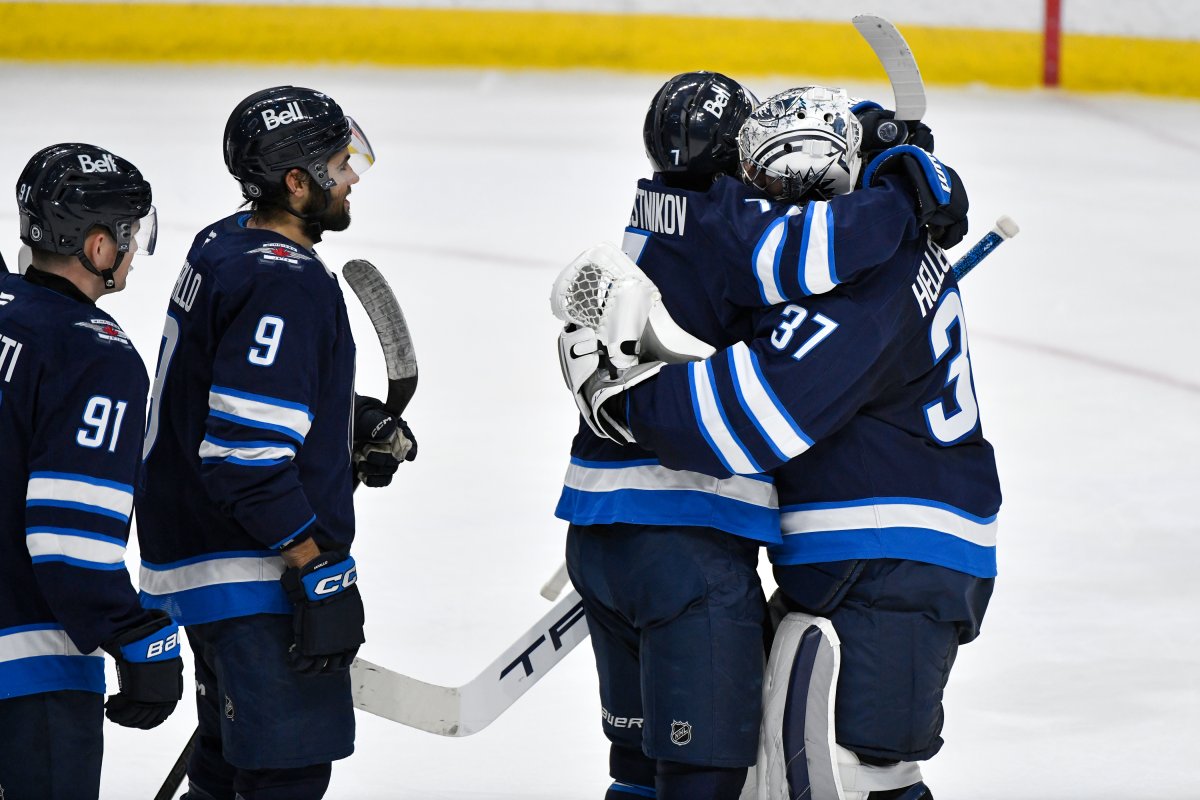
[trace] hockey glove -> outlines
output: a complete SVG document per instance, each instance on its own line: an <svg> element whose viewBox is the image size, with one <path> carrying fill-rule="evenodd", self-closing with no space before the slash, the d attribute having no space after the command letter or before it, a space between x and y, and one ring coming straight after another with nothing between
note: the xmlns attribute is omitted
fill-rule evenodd
<svg viewBox="0 0 1200 800"><path fill-rule="evenodd" d="M883 151L891 147L902 144L911 144L930 153L934 152L934 137L930 128L924 122L896 120L894 111L887 109L872 101L862 101L851 108L863 127L863 139L860 149L863 164L868 164Z"/></svg>
<svg viewBox="0 0 1200 800"><path fill-rule="evenodd" d="M291 567L285 570L281 582L293 607L293 626L295 640L288 653L290 668L305 675L336 672L348 669L365 637L364 633L365 615L357 584L357 569L353 558L331 552L322 554L299 568Z"/></svg>
<svg viewBox="0 0 1200 800"><path fill-rule="evenodd" d="M102 646L115 660L120 692L108 698L105 707L107 719L125 727L148 729L158 726L172 713L182 696L183 686L179 628L164 611L150 609L147 621Z"/></svg>
<svg viewBox="0 0 1200 800"><path fill-rule="evenodd" d="M666 363L658 361L637 364L627 369L601 368L585 381L581 390L582 398L588 403L592 417L604 436L622 445L637 443L629 425L625 405L624 393L640 383L656 376Z"/></svg>
<svg viewBox="0 0 1200 800"><path fill-rule="evenodd" d="M884 151L867 166L863 178L863 186L871 187L882 175L899 174L907 178L916 195L918 220L921 225L928 226L931 240L943 248L952 247L964 238L968 230L969 199L960 178L954 170L944 165L931 154L913 145L901 145Z"/></svg>
<svg viewBox="0 0 1200 800"><path fill-rule="evenodd" d="M369 487L381 487L389 485L401 461L413 461L417 454L417 444L411 430L403 419L388 412L380 401L368 396L356 395L355 404L353 450L352 458L355 478Z"/></svg>

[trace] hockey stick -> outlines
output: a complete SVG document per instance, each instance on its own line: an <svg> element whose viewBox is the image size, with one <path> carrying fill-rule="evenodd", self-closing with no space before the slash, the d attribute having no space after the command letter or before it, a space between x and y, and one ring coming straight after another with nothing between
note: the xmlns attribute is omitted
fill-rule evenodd
<svg viewBox="0 0 1200 800"><path fill-rule="evenodd" d="M392 290L376 267L367 261L357 259L346 262L341 273L359 299L370 319L382 346L388 377L388 395L383 407L394 415L400 415L411 400L417 384L418 376L416 357L403 312Z"/></svg>
<svg viewBox="0 0 1200 800"><path fill-rule="evenodd" d="M986 234L966 253L954 263L952 269L956 280L960 280L974 268L1003 242L1016 236L1019 232L1019 227L1011 217L1004 215L997 219L994 227Z"/></svg>
<svg viewBox="0 0 1200 800"><path fill-rule="evenodd" d="M352 260L343 265L343 276L362 304L378 336L383 352L388 378L387 398L383 405L388 412L398 416L405 410L415 391L418 375L416 358L404 314L392 290L376 267L366 260ZM155 800L171 800L179 788L186 773L188 763L199 735L198 727L193 733L155 797Z"/></svg>
<svg viewBox="0 0 1200 800"><path fill-rule="evenodd" d="M172 800L180 786L185 775L190 758L199 737L198 727L192 734L153 800Z"/></svg>
<svg viewBox="0 0 1200 800"><path fill-rule="evenodd" d="M565 560L558 568L554 574L543 586L540 591L541 596L551 601L557 600L563 589L568 579L567 567Z"/></svg>
<svg viewBox="0 0 1200 800"><path fill-rule="evenodd" d="M460 687L448 687L429 684L359 659L350 667L355 708L425 731L449 737L469 736L485 728L527 691L589 634L580 595L573 590L471 681Z"/></svg>
<svg viewBox="0 0 1200 800"><path fill-rule="evenodd" d="M903 37L892 23L880 17L872 15L854 16L852 23L868 43L884 67L892 86L895 102L895 119L902 121L918 121L924 116L926 109L926 98L922 79L913 54Z"/></svg>

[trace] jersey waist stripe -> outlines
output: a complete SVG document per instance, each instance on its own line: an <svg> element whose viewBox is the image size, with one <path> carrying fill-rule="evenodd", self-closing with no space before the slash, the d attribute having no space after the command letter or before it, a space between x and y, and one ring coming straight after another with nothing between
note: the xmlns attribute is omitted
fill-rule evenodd
<svg viewBox="0 0 1200 800"><path fill-rule="evenodd" d="M181 626L196 625L220 620L259 614L292 614L292 606L278 580L215 584L162 595L152 595L143 590L139 596L143 607L163 609Z"/></svg>
<svg viewBox="0 0 1200 800"><path fill-rule="evenodd" d="M49 692L67 690L85 691L100 694L105 694L104 658L96 656L61 656L47 655L0 662L0 699L5 699Z"/></svg>
<svg viewBox="0 0 1200 800"><path fill-rule="evenodd" d="M932 504L916 499L888 498L886 502L879 501L844 505L821 503L822 508L802 507L786 507L781 514L781 528L785 543L792 537L802 537L813 533L852 530L901 528L922 529L946 534L981 547L996 548L998 524L997 518L983 519L943 504Z"/></svg>
<svg viewBox="0 0 1200 800"><path fill-rule="evenodd" d="M118 518L128 522L133 506L133 487L114 482L97 479L84 475L76 475L65 473L31 473L27 486L26 503L32 506L53 506L88 511Z"/></svg>
<svg viewBox="0 0 1200 800"><path fill-rule="evenodd" d="M63 628L56 625L22 627L0 631L0 663L41 656L60 656L89 657L99 655L99 651L92 654L83 654L76 648Z"/></svg>
<svg viewBox="0 0 1200 800"><path fill-rule="evenodd" d="M638 489L656 491L684 491L699 492L771 509L778 509L777 493L773 484L753 477L735 476L723 479L710 476L697 472L669 469L655 462L590 462L572 458L563 483L569 488L595 493L628 489Z"/></svg>
<svg viewBox="0 0 1200 800"><path fill-rule="evenodd" d="M813 443L795 422L766 382L754 353L743 342L737 342L729 351L730 371L734 378L735 392L744 410L765 440L782 462L805 452Z"/></svg>
<svg viewBox="0 0 1200 800"><path fill-rule="evenodd" d="M996 577L996 548L978 545L946 533L927 529L898 527L886 528L873 528L812 532L801 535L785 536L782 544L768 546L768 552L772 565L790 565L861 559L905 559L934 564L983 578Z"/></svg>
<svg viewBox="0 0 1200 800"><path fill-rule="evenodd" d="M209 393L209 406L211 416L255 429L273 430L295 439L302 444L311 427L312 415L305 407L283 401L257 396L252 397L213 385Z"/></svg>
<svg viewBox="0 0 1200 800"><path fill-rule="evenodd" d="M745 447L735 436L728 424L728 419L714 388L710 362L688 364L694 411L697 423L711 449L726 469L735 474L760 473L764 471L754 463Z"/></svg>
<svg viewBox="0 0 1200 800"><path fill-rule="evenodd" d="M222 584L249 582L278 582L284 571L283 559L277 555L250 556L245 554L214 554L189 563L173 566L156 566L143 561L139 584L143 593L154 596L168 595L193 589Z"/></svg>
<svg viewBox="0 0 1200 800"><path fill-rule="evenodd" d="M669 527L704 527L765 543L781 543L777 510L700 491L623 489L603 492L587 492L564 487L555 513L557 517L577 525L595 525L621 523Z"/></svg>

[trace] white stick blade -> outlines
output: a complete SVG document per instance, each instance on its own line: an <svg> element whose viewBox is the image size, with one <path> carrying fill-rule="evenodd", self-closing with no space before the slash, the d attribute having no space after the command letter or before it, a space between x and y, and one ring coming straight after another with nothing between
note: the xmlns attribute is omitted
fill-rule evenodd
<svg viewBox="0 0 1200 800"><path fill-rule="evenodd" d="M912 52L904 38L890 21L874 15L860 15L853 18L853 24L871 47L884 67L892 86L895 99L896 119L913 121L922 119L926 110L925 90L919 70Z"/></svg>
<svg viewBox="0 0 1200 800"><path fill-rule="evenodd" d="M350 668L354 703L356 708L409 726L444 736L465 735L459 733L460 697L458 688L435 686L386 669L357 657Z"/></svg>

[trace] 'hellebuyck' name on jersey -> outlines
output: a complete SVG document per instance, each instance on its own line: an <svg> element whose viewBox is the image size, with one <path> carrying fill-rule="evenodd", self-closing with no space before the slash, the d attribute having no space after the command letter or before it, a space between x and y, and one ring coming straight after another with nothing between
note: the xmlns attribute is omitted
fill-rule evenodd
<svg viewBox="0 0 1200 800"><path fill-rule="evenodd" d="M0 480L0 699L65 689L104 693L104 657L97 649L144 615L123 562L133 503L148 380L144 364L119 326L96 306L12 274L0 274Z"/></svg>
<svg viewBox="0 0 1200 800"><path fill-rule="evenodd" d="M355 350L339 281L314 254L270 231L246 227L247 213L224 219L197 234L169 303L150 407L144 451L145 468L137 496L143 604L167 610L182 625L261 613L290 613L290 605L279 582L283 566L278 550L298 537L312 532L325 549L349 549L354 531L350 442Z"/></svg>
<svg viewBox="0 0 1200 800"><path fill-rule="evenodd" d="M996 518L1002 498L992 448L983 436L974 389L967 328L960 292L945 254L922 236L903 242L895 255L865 278L830 292L756 313L756 338L733 344L704 361L665 366L656 378L628 392L627 415L636 439L655 452L663 465L715 475L772 473L780 497L782 542L769 546L772 563L783 565L867 558L898 558L936 564L980 577L996 575Z"/></svg>
<svg viewBox="0 0 1200 800"><path fill-rule="evenodd" d="M879 187L801 206L770 202L760 191L731 178L721 178L705 192L671 188L657 178L639 181L622 248L660 289L670 316L688 333L718 348L755 335L750 310L829 291L891 260L902 242L918 239L914 202L900 178L885 177ZM780 543L779 501L770 476L750 473L721 478L684 466L669 468L652 451L621 446L595 435L582 423L572 445L571 460L555 515L578 525L617 523L706 526L760 541ZM692 424L681 416L679 425Z"/></svg>

